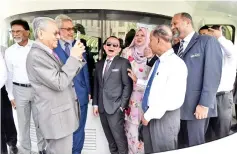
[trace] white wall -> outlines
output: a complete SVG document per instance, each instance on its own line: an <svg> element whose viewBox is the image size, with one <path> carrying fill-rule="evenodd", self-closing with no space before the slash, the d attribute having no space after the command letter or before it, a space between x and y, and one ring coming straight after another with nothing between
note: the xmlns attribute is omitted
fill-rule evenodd
<svg viewBox="0 0 237 154"><path fill-rule="evenodd" d="M132 0L128 1L124 0L119 0L115 1L109 0L102 0L104 1L98 0L0 0L5 2L4 10L0 10L5 12L0 14L2 18L4 18L23 13L33 12L38 11L47 10L70 9L101 9L120 10L135 11L142 12L146 12L170 16L172 17L175 13L180 12L186 12L190 13L193 17L194 23L197 31L203 24L218 24L222 23L229 24L237 25L237 16L228 17L229 13L228 8L222 9L218 8L217 7L215 11L212 7L214 2L206 2L206 3L183 1L178 0L174 1L164 1L156 0L158 1L136 0ZM232 4L228 4L229 7ZM227 13L223 13L224 10ZM237 34L236 37L237 40Z"/></svg>

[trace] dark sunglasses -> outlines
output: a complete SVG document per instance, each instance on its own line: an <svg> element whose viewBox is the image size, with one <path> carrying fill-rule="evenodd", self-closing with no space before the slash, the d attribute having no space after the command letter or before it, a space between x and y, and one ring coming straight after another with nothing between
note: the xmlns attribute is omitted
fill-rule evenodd
<svg viewBox="0 0 237 154"><path fill-rule="evenodd" d="M107 44L106 42L106 46L110 47L111 46L115 47L116 48L120 45L116 44L113 44L108 42Z"/></svg>

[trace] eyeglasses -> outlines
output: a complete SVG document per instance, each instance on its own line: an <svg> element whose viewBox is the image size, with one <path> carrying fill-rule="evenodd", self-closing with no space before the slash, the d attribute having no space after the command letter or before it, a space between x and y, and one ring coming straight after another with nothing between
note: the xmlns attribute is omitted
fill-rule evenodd
<svg viewBox="0 0 237 154"><path fill-rule="evenodd" d="M10 30L10 33L13 34L19 34L24 32L26 30L19 30L13 31L15 30Z"/></svg>
<svg viewBox="0 0 237 154"><path fill-rule="evenodd" d="M61 28L59 29L63 29L67 31L68 32L69 32L73 31L74 33L75 29L74 27L70 28Z"/></svg>
<svg viewBox="0 0 237 154"><path fill-rule="evenodd" d="M110 47L111 46L115 47L116 48L120 45L116 44L113 44L109 42L105 44L107 45L106 46Z"/></svg>

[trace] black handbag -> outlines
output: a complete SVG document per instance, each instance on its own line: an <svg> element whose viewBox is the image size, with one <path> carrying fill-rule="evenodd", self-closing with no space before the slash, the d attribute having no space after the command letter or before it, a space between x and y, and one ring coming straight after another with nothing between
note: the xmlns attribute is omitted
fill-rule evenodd
<svg viewBox="0 0 237 154"><path fill-rule="evenodd" d="M143 142L143 126L142 121L139 125L138 130L138 140Z"/></svg>

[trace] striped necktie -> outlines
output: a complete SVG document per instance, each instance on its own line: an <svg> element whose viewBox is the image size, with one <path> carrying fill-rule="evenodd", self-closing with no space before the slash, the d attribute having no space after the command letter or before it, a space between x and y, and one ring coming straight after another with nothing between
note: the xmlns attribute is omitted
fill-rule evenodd
<svg viewBox="0 0 237 154"><path fill-rule="evenodd" d="M106 60L107 63L105 67L104 74L103 76L106 76L104 75L108 72L111 62L111 60L109 59Z"/></svg>
<svg viewBox="0 0 237 154"><path fill-rule="evenodd" d="M177 53L178 56L181 57L183 56L184 49L183 45L185 41L183 39L180 43L179 49Z"/></svg>
<svg viewBox="0 0 237 154"><path fill-rule="evenodd" d="M65 51L68 56L70 56L70 52L69 45L70 45L67 41L65 44Z"/></svg>

